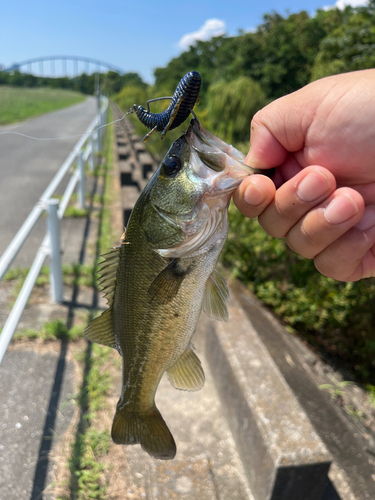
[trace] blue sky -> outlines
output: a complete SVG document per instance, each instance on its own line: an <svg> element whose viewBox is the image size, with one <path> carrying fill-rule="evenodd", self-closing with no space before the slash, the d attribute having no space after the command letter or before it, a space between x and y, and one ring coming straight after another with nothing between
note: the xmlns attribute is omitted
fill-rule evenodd
<svg viewBox="0 0 375 500"><path fill-rule="evenodd" d="M137 71L146 81L153 83L153 68L165 65L171 58L178 55L186 44L198 37L206 37L224 31L229 34L237 34L239 29L248 30L253 29L262 22L263 15L274 10L284 15L305 9L312 15L317 9L330 5L330 0L266 0L262 2L251 0L244 1L238 0L181 1L101 0L33 0L18 0L14 2L3 0L0 4L0 65L9 66L14 63L37 57L53 55L76 55L90 57L110 63L126 71ZM366 0L338 0L338 4L361 2Z"/></svg>

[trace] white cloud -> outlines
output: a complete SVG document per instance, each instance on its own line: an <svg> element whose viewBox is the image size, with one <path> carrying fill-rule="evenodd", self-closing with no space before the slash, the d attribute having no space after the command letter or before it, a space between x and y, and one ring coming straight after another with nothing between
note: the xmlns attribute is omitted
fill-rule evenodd
<svg viewBox="0 0 375 500"><path fill-rule="evenodd" d="M219 19L208 19L204 24L198 31L184 35L178 43L179 47L185 50L197 40L206 41L216 36L223 35L226 31L226 27L225 22Z"/></svg>
<svg viewBox="0 0 375 500"><path fill-rule="evenodd" d="M325 6L324 5L323 10L327 11L331 9L336 7L341 10L344 10L346 6L357 7L364 6L368 4L370 0L337 0L335 4L330 6Z"/></svg>
<svg viewBox="0 0 375 500"><path fill-rule="evenodd" d="M368 0L337 0L335 6L341 10L345 9L345 7L349 5L352 7L356 7L363 6L368 4Z"/></svg>

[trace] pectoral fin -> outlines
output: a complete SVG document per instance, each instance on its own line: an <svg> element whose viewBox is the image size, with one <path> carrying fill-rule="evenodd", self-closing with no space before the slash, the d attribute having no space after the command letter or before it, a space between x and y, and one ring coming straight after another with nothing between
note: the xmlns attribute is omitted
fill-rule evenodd
<svg viewBox="0 0 375 500"><path fill-rule="evenodd" d="M149 303L167 304L175 297L185 277L189 271L189 268L185 269L181 268L178 259L173 259L167 267L155 278L148 291L148 299Z"/></svg>
<svg viewBox="0 0 375 500"><path fill-rule="evenodd" d="M188 347L173 366L167 371L169 380L173 386L177 389L192 391L200 390L203 386L205 381L205 375L200 361L196 354L193 351L192 347Z"/></svg>
<svg viewBox="0 0 375 500"><path fill-rule="evenodd" d="M206 286L202 306L203 311L209 316L220 321L228 321L229 316L226 304L230 299L230 293L226 282L219 272L215 269L206 282Z"/></svg>
<svg viewBox="0 0 375 500"><path fill-rule="evenodd" d="M113 348L117 349L117 344L115 339L114 332L112 314L112 308L110 308L107 310L98 317L91 322L86 328L84 332L85 337L90 341L105 345Z"/></svg>

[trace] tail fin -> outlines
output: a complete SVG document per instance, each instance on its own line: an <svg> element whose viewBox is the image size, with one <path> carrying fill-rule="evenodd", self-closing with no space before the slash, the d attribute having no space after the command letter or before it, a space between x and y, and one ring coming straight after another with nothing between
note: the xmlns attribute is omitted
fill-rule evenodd
<svg viewBox="0 0 375 500"><path fill-rule="evenodd" d="M112 439L117 444L140 444L145 451L155 458L166 460L175 458L176 452L176 445L173 437L159 411L154 407L151 411L144 413L129 412L126 408L121 409L117 408L112 427Z"/></svg>

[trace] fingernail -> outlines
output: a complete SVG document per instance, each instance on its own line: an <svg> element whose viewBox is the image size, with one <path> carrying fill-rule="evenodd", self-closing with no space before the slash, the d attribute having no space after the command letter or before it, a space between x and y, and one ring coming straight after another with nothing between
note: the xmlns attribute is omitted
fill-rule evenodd
<svg viewBox="0 0 375 500"><path fill-rule="evenodd" d="M253 179L247 187L244 193L244 200L250 205L254 206L258 206L262 204L266 199L266 195L260 187L256 185L255 181Z"/></svg>
<svg viewBox="0 0 375 500"><path fill-rule="evenodd" d="M344 222L348 220L354 216L358 213L358 208L354 201L347 195L341 194L333 199L325 209L325 216L328 222L332 224L339 224Z"/></svg>
<svg viewBox="0 0 375 500"><path fill-rule="evenodd" d="M297 194L303 201L310 202L318 199L330 190L330 183L326 175L319 171L313 171L305 176L298 185L297 190Z"/></svg>
<svg viewBox="0 0 375 500"><path fill-rule="evenodd" d="M365 209L364 215L362 216L361 220L354 226L363 231L365 231L369 229L375 225L375 206L367 206Z"/></svg>

